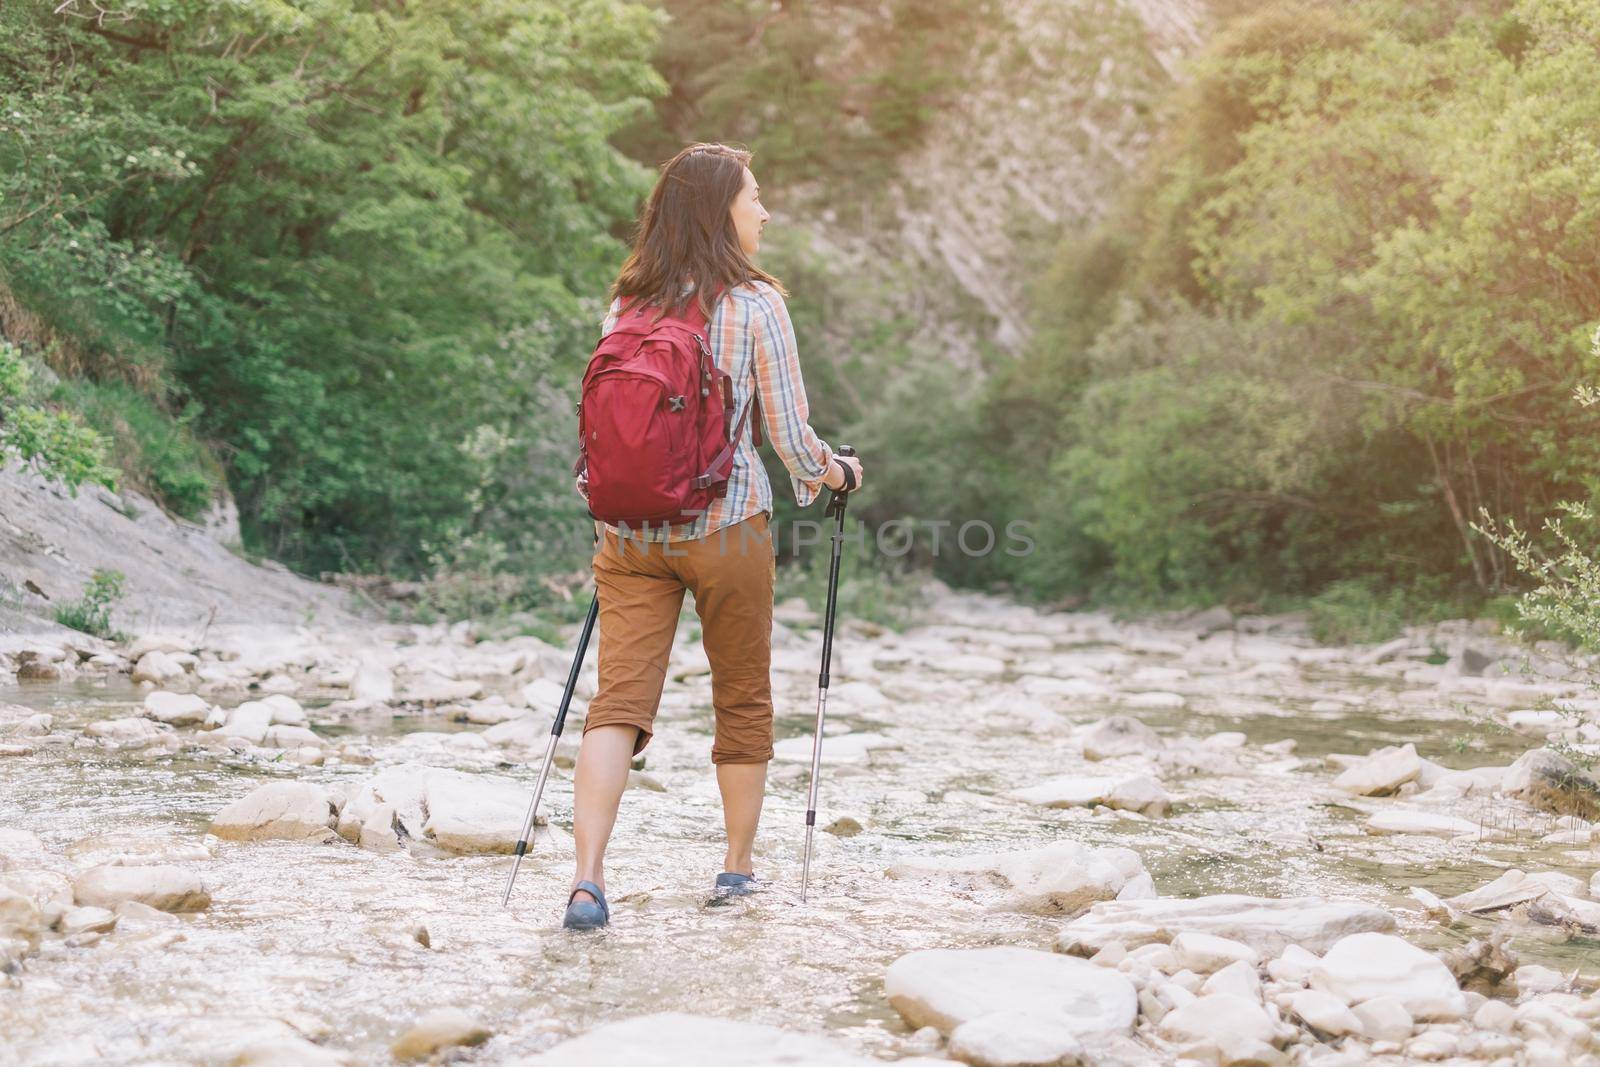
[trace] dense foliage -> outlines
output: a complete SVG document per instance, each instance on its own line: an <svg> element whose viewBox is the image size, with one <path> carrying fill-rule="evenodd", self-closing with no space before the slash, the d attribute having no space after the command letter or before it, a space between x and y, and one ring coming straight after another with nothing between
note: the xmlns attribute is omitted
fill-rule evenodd
<svg viewBox="0 0 1600 1067"><path fill-rule="evenodd" d="M989 391L983 417L1014 472L1011 505L1044 525L1047 565L1018 576L1051 591L1106 589L1149 595L1256 600L1282 592L1311 594L1349 580L1432 599L1497 592L1516 576L1502 549L1471 528L1480 509L1534 528L1559 499L1592 500L1600 483L1596 413L1571 406L1600 294L1600 73L1594 63L1600 16L1591 5L1527 0L1504 5L1270 4L1224 28L1198 62L1143 177L1103 226L1065 242L1052 282L1061 298L1041 303L1039 344Z"/></svg>
<svg viewBox="0 0 1600 1067"><path fill-rule="evenodd" d="M575 497L544 454L570 427L570 406L551 380L579 365L621 247L612 230L627 223L651 176L606 140L663 87L648 60L658 16L623 0L451 0L417 5L211 0L128 0L114 5L9 3L0 8L0 95L8 102L0 131L0 257L7 287L42 325L36 340L79 395L66 397L109 432L136 440L150 488L182 513L204 508L220 457L238 497L252 546L309 568L426 566L429 545L454 544L508 499L521 518L574 509Z"/></svg>

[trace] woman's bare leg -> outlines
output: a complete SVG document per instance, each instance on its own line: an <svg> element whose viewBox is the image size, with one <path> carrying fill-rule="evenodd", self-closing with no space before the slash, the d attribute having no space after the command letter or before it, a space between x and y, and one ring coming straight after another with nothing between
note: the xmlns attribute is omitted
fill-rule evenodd
<svg viewBox="0 0 1600 1067"><path fill-rule="evenodd" d="M638 727L617 724L593 727L583 734L575 770L573 827L576 856L576 871L571 888L581 881L589 881L605 890L603 866L604 853L614 826L622 795L627 783L630 763L639 734ZM591 898L591 894L584 892L577 899Z"/></svg>
<svg viewBox="0 0 1600 1067"><path fill-rule="evenodd" d="M763 804L768 763L723 763L716 766L717 778L723 801L727 846L723 871L753 875L752 848Z"/></svg>

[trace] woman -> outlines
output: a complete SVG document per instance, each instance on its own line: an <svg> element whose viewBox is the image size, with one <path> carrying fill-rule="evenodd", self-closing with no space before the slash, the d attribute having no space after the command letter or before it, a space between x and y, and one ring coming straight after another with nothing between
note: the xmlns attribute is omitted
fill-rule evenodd
<svg viewBox="0 0 1600 1067"><path fill-rule="evenodd" d="M736 895L754 889L752 851L772 752L771 637L775 560L770 528L773 492L750 433L738 443L726 493L693 523L629 532L624 542L615 526L605 525L593 562L600 607L599 686L587 712L575 774L574 823L576 870L563 925L572 929L593 929L609 922L602 862L633 757L649 743L684 593L693 592L712 675L715 734L711 755L723 801L727 848L717 891ZM632 252L612 288L613 301L601 331L609 333L624 309L642 302L679 314L689 299L701 301L714 360L733 380L736 411L757 398L768 436L790 474L796 501L811 504L823 486L836 489L862 481L859 459L839 456L812 431L793 331L780 283L753 263L768 216L745 151L718 144L694 144L666 163L644 209Z"/></svg>

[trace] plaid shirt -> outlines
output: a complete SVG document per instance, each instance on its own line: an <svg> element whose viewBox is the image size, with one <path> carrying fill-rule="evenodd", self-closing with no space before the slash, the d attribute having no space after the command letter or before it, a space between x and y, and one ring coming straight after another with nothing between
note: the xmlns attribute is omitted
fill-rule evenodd
<svg viewBox="0 0 1600 1067"><path fill-rule="evenodd" d="M769 283L758 280L730 289L716 305L707 327L710 349L717 367L732 376L735 422L750 401L753 383L759 394L766 435L789 472L796 501L803 508L815 500L832 463L833 451L808 425L809 409L792 325L783 296ZM654 541L675 541L699 538L765 511L770 521L773 509L771 484L754 442L749 418L736 450L725 496L712 501L705 514L692 523L628 531L631 537ZM602 325L602 336L611 331L619 316L621 297L613 301Z"/></svg>

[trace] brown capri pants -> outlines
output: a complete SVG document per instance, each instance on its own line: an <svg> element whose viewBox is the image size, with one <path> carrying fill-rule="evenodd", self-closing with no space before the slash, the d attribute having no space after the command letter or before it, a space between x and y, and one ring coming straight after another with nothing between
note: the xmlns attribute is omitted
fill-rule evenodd
<svg viewBox="0 0 1600 1067"><path fill-rule="evenodd" d="M696 539L662 543L631 537L624 541L604 526L592 561L599 599L599 689L589 704L583 731L604 725L633 725L640 731L634 750L637 755L651 739L685 591L693 592L712 675L715 734L711 755L713 763L760 763L773 758L773 709L770 672L775 555L766 511Z"/></svg>

